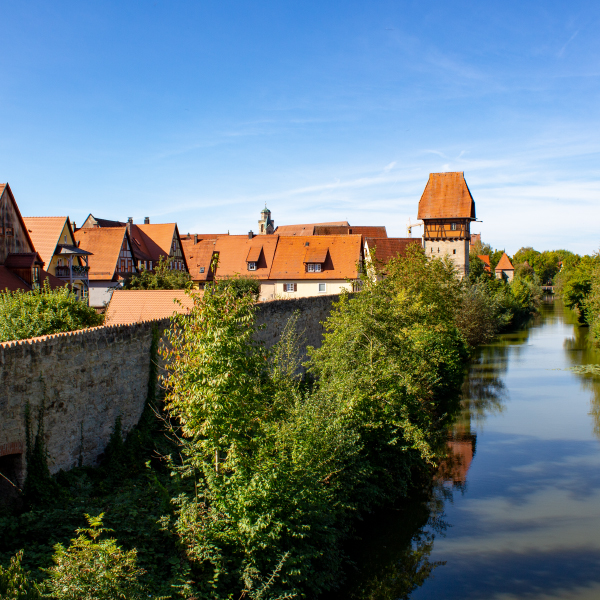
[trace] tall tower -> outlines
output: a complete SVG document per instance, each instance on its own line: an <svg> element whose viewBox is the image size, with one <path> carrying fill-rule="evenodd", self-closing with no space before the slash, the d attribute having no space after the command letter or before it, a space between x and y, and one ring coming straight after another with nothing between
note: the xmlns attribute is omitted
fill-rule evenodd
<svg viewBox="0 0 600 600"><path fill-rule="evenodd" d="M439 257L448 256L453 262L461 278L469 273L469 266L470 222L476 219L475 204L462 172L450 172L448 173L431 173L428 182L419 203L418 218L423 220L424 226L423 245L426 255Z"/></svg>
<svg viewBox="0 0 600 600"><path fill-rule="evenodd" d="M275 231L274 222L271 218L271 211L267 208L265 203L265 208L261 212L261 217L258 222L259 226L259 234L271 234Z"/></svg>

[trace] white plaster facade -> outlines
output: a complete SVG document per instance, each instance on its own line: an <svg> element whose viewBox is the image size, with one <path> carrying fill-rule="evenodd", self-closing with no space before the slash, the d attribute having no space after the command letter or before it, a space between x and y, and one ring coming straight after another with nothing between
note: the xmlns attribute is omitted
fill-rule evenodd
<svg viewBox="0 0 600 600"><path fill-rule="evenodd" d="M314 280L299 279L297 280L279 280L275 281L261 282L260 300L265 300L303 298L325 295L338 294L344 291L352 291L352 285L345 280L326 280L328 279ZM286 291L286 284L295 284L295 291Z"/></svg>

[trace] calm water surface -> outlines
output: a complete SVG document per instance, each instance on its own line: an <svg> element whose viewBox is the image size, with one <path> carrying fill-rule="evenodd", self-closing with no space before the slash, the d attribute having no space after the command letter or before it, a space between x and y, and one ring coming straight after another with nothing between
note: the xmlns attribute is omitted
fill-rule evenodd
<svg viewBox="0 0 600 600"><path fill-rule="evenodd" d="M454 458L444 468L432 496L397 510L389 510L367 521L352 553L357 566L342 594L346 598L371 599L536 599L600 600L600 379L569 372L574 365L600 363L600 352L588 344L586 328L579 328L573 315L557 302L544 304L541 315L525 330L502 336L495 344L483 348L470 368L464 389L464 410L450 437L449 449Z"/></svg>

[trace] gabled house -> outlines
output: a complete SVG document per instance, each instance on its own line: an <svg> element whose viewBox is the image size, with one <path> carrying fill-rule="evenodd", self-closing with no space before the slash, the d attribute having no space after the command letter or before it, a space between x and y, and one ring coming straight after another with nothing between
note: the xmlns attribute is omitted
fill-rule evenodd
<svg viewBox="0 0 600 600"><path fill-rule="evenodd" d="M126 223L97 218L90 214L85 221L81 229L99 229L109 227L126 226L132 243L132 251L137 269L154 270L160 259L169 259L172 269L188 271L181 244L181 240L176 223L156 224L150 224L149 216L144 218L144 224L134 224L131 217Z"/></svg>
<svg viewBox="0 0 600 600"><path fill-rule="evenodd" d="M69 284L70 288L82 299L88 297L89 285L88 273L89 269L88 262L89 252L77 247L70 221L68 217L25 217L24 222L35 247L44 263L47 271L62 281L62 285Z"/></svg>
<svg viewBox="0 0 600 600"><path fill-rule="evenodd" d="M463 172L430 173L428 182L419 202L418 217L424 224L423 247L427 256L438 257L448 256L452 261L461 277L469 273L470 222L476 220L475 203L465 180Z"/></svg>
<svg viewBox="0 0 600 600"><path fill-rule="evenodd" d="M512 281L514 277L514 267L506 253L504 252L502 256L495 269L496 278L500 279L506 277L507 281Z"/></svg>
<svg viewBox="0 0 600 600"><path fill-rule="evenodd" d="M102 308L109 302L113 291L117 288L121 287L125 278L137 272L130 238L126 226L120 227L82 228L75 231L74 236L79 248L86 250L91 253L89 257L89 305L96 308Z"/></svg>
<svg viewBox="0 0 600 600"><path fill-rule="evenodd" d="M492 272L491 271L490 260L490 256L488 255L477 255L477 256L484 264L484 270L488 273Z"/></svg>
<svg viewBox="0 0 600 600"><path fill-rule="evenodd" d="M330 226L326 225L314 225L314 235L354 235L359 234L363 236L363 238L387 238L386 226L352 226L348 225L343 226L337 225Z"/></svg>
<svg viewBox="0 0 600 600"><path fill-rule="evenodd" d="M339 293L344 289L352 291L358 279L362 263L362 235L344 235L342 236L280 236L275 253L268 283L269 289L266 285L262 286L261 295L262 299L305 297Z"/></svg>
<svg viewBox="0 0 600 600"><path fill-rule="evenodd" d="M34 244L23 219L9 184L0 184L0 291L8 290L13 291L20 290L29 291L43 285L46 279L52 289L61 287L64 283L43 269L44 261L36 250Z"/></svg>

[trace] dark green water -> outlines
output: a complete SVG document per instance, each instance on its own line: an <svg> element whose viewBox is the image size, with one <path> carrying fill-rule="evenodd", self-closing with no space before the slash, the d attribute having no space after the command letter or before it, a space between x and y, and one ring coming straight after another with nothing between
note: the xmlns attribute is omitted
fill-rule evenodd
<svg viewBox="0 0 600 600"><path fill-rule="evenodd" d="M568 367L584 364L600 364L600 351L588 344L587 329L577 327L575 317L557 302L544 304L541 313L526 330L502 336L497 342L482 349L470 368L463 392L464 411L453 431L448 447L453 458L444 468L432 495L394 510L387 510L367 520L351 550L356 566L339 598L374 599L547 600L600 600L600 379L574 374Z"/></svg>

